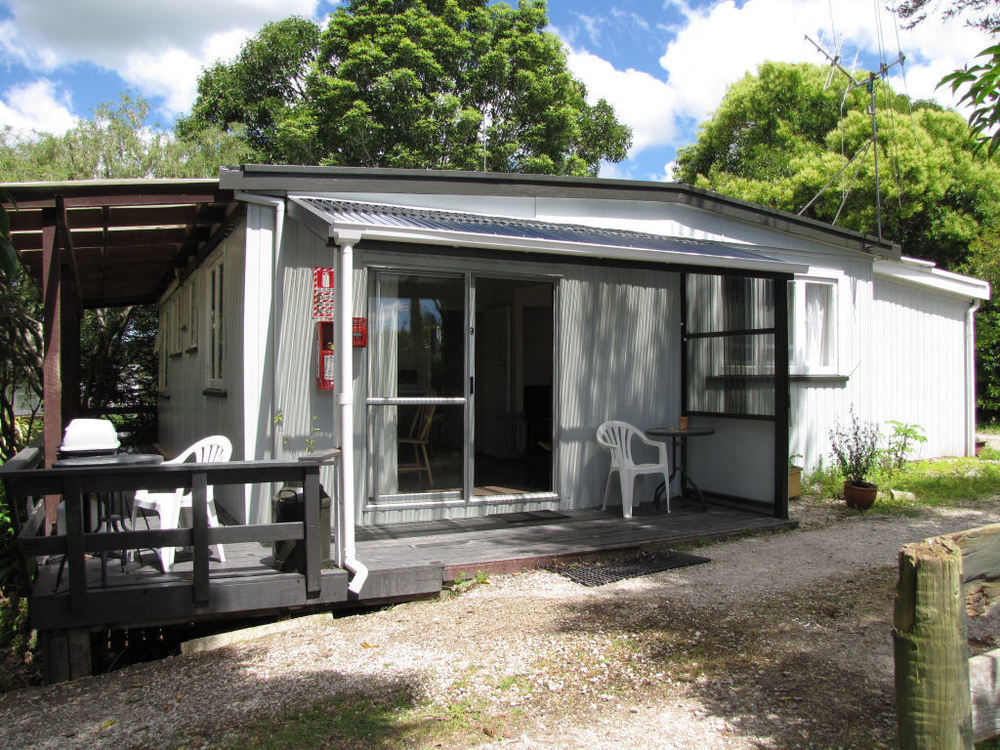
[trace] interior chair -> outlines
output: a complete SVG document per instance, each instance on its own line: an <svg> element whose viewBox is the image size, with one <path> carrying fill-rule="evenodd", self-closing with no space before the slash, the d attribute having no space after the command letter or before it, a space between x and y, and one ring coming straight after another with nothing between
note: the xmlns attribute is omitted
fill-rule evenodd
<svg viewBox="0 0 1000 750"><path fill-rule="evenodd" d="M607 421L599 426L597 433L597 442L607 448L611 454L611 461L602 504L602 510L606 508L608 496L612 483L612 475L618 472L621 490L623 512L624 518L631 518L632 513L635 477L648 474L662 474L665 488L666 509L670 513L669 496L670 473L667 447L666 443L650 440L637 428L625 422L619 421ZM636 463L633 457L633 443L636 439L658 451L658 461L651 463Z"/></svg>
<svg viewBox="0 0 1000 750"><path fill-rule="evenodd" d="M192 508L192 493L182 488L173 491L157 491L137 490L133 501L132 512L132 522L134 528L139 509L155 512L159 517L161 529L178 529L181 510ZM163 465L184 463L189 461L199 463L224 462L230 459L232 452L232 444L226 436L216 435L201 439L170 461L165 461ZM168 572L173 565L176 547L165 547L156 550L164 572ZM210 484L207 489L208 526L219 526L214 500L213 488ZM216 547L220 562L225 562L224 545L219 543Z"/></svg>
<svg viewBox="0 0 1000 750"><path fill-rule="evenodd" d="M400 463L397 468L398 473L409 472L426 473L429 486L433 486L433 477L427 447L437 404L421 404L417 408L407 436L398 438L399 445L411 445L414 453L413 463L407 464Z"/></svg>

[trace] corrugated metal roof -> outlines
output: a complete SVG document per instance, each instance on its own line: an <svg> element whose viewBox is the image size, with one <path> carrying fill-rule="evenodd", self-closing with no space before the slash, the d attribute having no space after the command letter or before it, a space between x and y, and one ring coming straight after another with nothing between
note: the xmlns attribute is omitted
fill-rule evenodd
<svg viewBox="0 0 1000 750"><path fill-rule="evenodd" d="M729 265L724 261L742 261L750 263L771 263L777 266L787 265L756 250L716 241L659 235L625 230L558 223L515 217L476 214L345 200L316 196L293 196L293 200L305 206L333 226L340 225L363 226L416 231L460 233L493 237L616 248L687 255L701 259L717 259L721 266Z"/></svg>

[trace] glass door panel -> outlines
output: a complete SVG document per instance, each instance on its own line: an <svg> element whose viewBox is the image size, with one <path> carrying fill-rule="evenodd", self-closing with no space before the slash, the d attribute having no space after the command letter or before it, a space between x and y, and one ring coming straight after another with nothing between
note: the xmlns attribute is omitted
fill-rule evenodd
<svg viewBox="0 0 1000 750"><path fill-rule="evenodd" d="M466 289L465 278L381 272L377 275L373 315L374 327L369 344L372 357L371 396L368 400L371 444L372 486L376 497L432 493L462 496L465 484L466 331Z"/></svg>

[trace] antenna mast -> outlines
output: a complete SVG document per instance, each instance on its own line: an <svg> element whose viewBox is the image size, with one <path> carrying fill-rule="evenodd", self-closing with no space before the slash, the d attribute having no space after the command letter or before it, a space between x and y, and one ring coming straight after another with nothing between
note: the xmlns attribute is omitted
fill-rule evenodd
<svg viewBox="0 0 1000 750"><path fill-rule="evenodd" d="M830 55L822 46L806 35L805 38L829 61L831 68L835 68L845 75L849 81L847 90L864 87L870 95L870 110L872 126L872 134L870 142L874 156L876 199L877 233L878 240L882 241L882 213L879 166L878 161L878 133L876 113L876 99L875 92L876 82L886 78L890 69L897 64L902 65L905 59L904 55L900 51L897 59L891 63L881 63L878 72L870 72L866 78L858 79L841 65L839 55ZM819 192L800 210L799 215L811 206L838 176L843 173L854 159L853 157L844 166L837 175L821 188Z"/></svg>

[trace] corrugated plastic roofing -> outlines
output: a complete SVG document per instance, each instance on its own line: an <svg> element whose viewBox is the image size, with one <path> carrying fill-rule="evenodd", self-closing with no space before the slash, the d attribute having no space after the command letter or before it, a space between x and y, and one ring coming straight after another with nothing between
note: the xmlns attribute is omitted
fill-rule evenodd
<svg viewBox="0 0 1000 750"><path fill-rule="evenodd" d="M636 249L671 252L742 260L780 262L758 252L715 241L658 235L626 230L600 228L511 217L482 215L432 209L414 208L343 200L312 196L295 196L295 199L305 204L332 223L340 222L410 229L472 233L480 235L553 241Z"/></svg>

